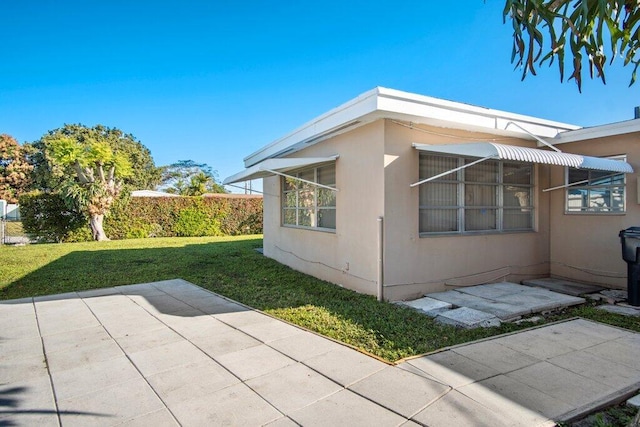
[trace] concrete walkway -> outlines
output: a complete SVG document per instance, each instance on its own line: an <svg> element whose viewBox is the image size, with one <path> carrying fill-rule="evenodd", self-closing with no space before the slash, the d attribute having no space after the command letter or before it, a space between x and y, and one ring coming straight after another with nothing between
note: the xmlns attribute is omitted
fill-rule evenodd
<svg viewBox="0 0 640 427"><path fill-rule="evenodd" d="M465 345L391 366L339 344L260 313L181 280L166 281L0 303L0 425L79 426L105 425L150 426L270 425L367 426L429 425L518 426L553 425L553 419L564 419L640 389L640 334L579 319Z"/></svg>

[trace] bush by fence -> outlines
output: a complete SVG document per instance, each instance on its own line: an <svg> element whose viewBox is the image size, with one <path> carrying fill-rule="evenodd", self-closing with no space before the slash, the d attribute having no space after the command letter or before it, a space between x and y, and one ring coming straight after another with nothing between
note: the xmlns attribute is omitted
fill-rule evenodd
<svg viewBox="0 0 640 427"><path fill-rule="evenodd" d="M213 195L209 197L147 197L125 198L115 203L104 222L105 232L110 239L120 239L154 237L236 235L262 233L262 197L240 197L232 195ZM60 197L54 194L29 194L20 199L24 230L39 241L58 242L90 240L91 235L87 219L76 213L68 210Z"/></svg>

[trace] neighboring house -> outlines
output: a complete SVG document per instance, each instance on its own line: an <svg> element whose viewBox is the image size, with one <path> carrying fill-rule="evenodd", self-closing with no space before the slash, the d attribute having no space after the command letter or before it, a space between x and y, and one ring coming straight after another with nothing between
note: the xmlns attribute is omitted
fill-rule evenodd
<svg viewBox="0 0 640 427"><path fill-rule="evenodd" d="M626 265L622 259L618 231L640 223L636 175L632 170L640 163L640 120L586 128L378 87L317 118L245 158L246 170L225 179L225 184L264 177L264 254L297 270L363 293L383 295L388 300L408 299L438 290L504 280L517 281L530 278L553 276L621 288L626 285Z"/></svg>

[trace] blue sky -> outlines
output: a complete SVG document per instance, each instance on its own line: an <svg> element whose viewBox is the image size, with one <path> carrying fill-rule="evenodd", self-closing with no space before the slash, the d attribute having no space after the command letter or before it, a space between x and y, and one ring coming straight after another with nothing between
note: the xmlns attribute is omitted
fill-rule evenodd
<svg viewBox="0 0 640 427"><path fill-rule="evenodd" d="M503 0L465 0L457 2L401 1L223 1L36 1L0 1L0 133L10 134L21 142L37 140L48 131L67 123L102 124L131 133L150 149L158 166L189 159L208 164L223 178L243 169L242 158L309 120L377 86L381 86L585 126L632 119L634 106L640 105L640 84L627 88L631 70L622 67L619 59L609 73L606 87L598 81L585 81L580 95L573 82L560 83L556 67L539 69L539 76L520 81L520 72L511 65L511 30L502 21Z"/></svg>

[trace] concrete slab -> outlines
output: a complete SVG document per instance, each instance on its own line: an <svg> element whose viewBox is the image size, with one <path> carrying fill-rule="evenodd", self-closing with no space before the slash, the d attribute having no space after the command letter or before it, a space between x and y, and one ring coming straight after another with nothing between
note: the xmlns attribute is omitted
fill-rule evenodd
<svg viewBox="0 0 640 427"><path fill-rule="evenodd" d="M57 411L53 392L49 378L45 376L28 379L20 379L14 382L2 384L0 386L0 425L5 426L12 426L17 425L32 426L59 427Z"/></svg>
<svg viewBox="0 0 640 427"><path fill-rule="evenodd" d="M149 349L129 354L130 359L141 373L146 377L183 365L205 362L210 359L192 343L186 340L182 340Z"/></svg>
<svg viewBox="0 0 640 427"><path fill-rule="evenodd" d="M555 426L555 419L571 409L571 406L525 384L514 380L504 375L501 375L462 387L458 391L473 400L503 417L504 421L508 420L510 425L525 426L540 426L544 425Z"/></svg>
<svg viewBox="0 0 640 427"><path fill-rule="evenodd" d="M309 368L301 364L289 365L265 375L250 380L245 383L268 402L281 412L288 413L303 408L343 389L341 386Z"/></svg>
<svg viewBox="0 0 640 427"><path fill-rule="evenodd" d="M282 414L244 384L237 384L203 396L194 396L190 399L172 406L172 412L181 424L187 426L230 426L234 425L241 426L256 426L266 424L277 419L282 418Z"/></svg>
<svg viewBox="0 0 640 427"><path fill-rule="evenodd" d="M234 329L231 329L226 331L218 333L214 335L208 335L204 336L200 335L191 338L191 342L195 345L202 351L212 358L217 359L222 356L236 352L263 344L261 341L257 340L242 332Z"/></svg>
<svg viewBox="0 0 640 427"><path fill-rule="evenodd" d="M640 308L635 308L628 306L606 304L595 307L598 309L612 313L624 315L629 316L640 317Z"/></svg>
<svg viewBox="0 0 640 427"><path fill-rule="evenodd" d="M348 390L343 390L297 411L292 412L289 416L300 425L314 427L337 426L341 425L353 427L390 426L396 426L402 424L406 419L375 403Z"/></svg>
<svg viewBox="0 0 640 427"><path fill-rule="evenodd" d="M572 352L564 355L549 359L548 362L572 372L594 380L609 386L614 387L621 385L625 387L637 385L640 389L640 371L611 361L598 356L592 353L584 352Z"/></svg>
<svg viewBox="0 0 640 427"><path fill-rule="evenodd" d="M342 345L282 322L179 280L114 288L103 292L89 292L0 304L1 346L0 350L0 424L33 425L58 425L58 412L62 425L202 425L235 424L287 426L299 423L305 425L452 425L545 425L548 419L576 416L640 388L640 334L579 319L467 344L391 366ZM80 323L71 319L72 329L55 320L57 311L82 318L89 308L99 325L76 328ZM45 336L40 337L38 321L53 320ZM492 286L495 295L512 288L508 283ZM197 309L191 305L200 299L205 302ZM53 395L54 388L58 394L57 407ZM215 312L209 316L200 308Z"/></svg>
<svg viewBox="0 0 640 427"><path fill-rule="evenodd" d="M575 350L573 347L563 344L561 340L550 341L543 330L533 329L535 330L526 331L498 338L495 341L504 346L536 358L541 360L545 360L557 356L571 352Z"/></svg>
<svg viewBox="0 0 640 427"><path fill-rule="evenodd" d="M461 307L461 308L445 311L438 314L435 320L441 323L462 327L467 329L481 327L488 327L499 326L501 323L497 317L491 314L481 311L466 307Z"/></svg>
<svg viewBox="0 0 640 427"><path fill-rule="evenodd" d="M448 291L428 294L427 297L447 302L459 307L465 307L492 314L503 321L514 321L524 315L551 310L567 306L585 303L584 299L554 292L544 289L535 288L508 282L465 287L463 287Z"/></svg>
<svg viewBox="0 0 640 427"><path fill-rule="evenodd" d="M452 350L452 351L491 368L497 372L510 372L540 362L540 359L534 357L522 352L517 351L502 345L496 340L486 340L475 344L472 346L459 346Z"/></svg>
<svg viewBox="0 0 640 427"><path fill-rule="evenodd" d="M244 381L267 374L289 365L296 363L293 359L287 357L276 351L264 344L259 345L216 357L216 361L219 363L240 379Z"/></svg>
<svg viewBox="0 0 640 427"><path fill-rule="evenodd" d="M493 426L497 427L508 426L513 426L512 420L503 418L502 413L497 413L459 392L455 390L452 390L442 398L427 407L413 417L413 419L425 425L432 427L448 427L452 426L461 427Z"/></svg>
<svg viewBox="0 0 640 427"><path fill-rule="evenodd" d="M109 387L96 390L90 393L75 397L58 401L61 424L65 426L108 425L113 425L163 409L164 405L144 379L138 378Z"/></svg>
<svg viewBox="0 0 640 427"><path fill-rule="evenodd" d="M314 357L342 348L342 345L323 337L301 330L298 333L270 342L270 346L275 349L293 359L302 362Z"/></svg>
<svg viewBox="0 0 640 427"><path fill-rule="evenodd" d="M139 373L126 357L123 355L120 357L111 359L104 361L86 364L82 364L70 369L58 371L52 371L51 376L52 380L55 385L56 397L59 400L71 398L92 392L98 389L104 388L119 384L139 377Z"/></svg>
<svg viewBox="0 0 640 427"><path fill-rule="evenodd" d="M296 327L275 319L271 319L269 320L265 319L263 321L238 327L238 329L244 332L250 336L265 343L269 343L273 341L288 337L299 333L300 329Z"/></svg>
<svg viewBox="0 0 640 427"><path fill-rule="evenodd" d="M583 405L584 403L599 399L610 394L614 389L611 387L557 366L545 361L505 374L510 378L521 383L527 384L531 388L541 391L554 398L569 405L574 408Z"/></svg>
<svg viewBox="0 0 640 427"><path fill-rule="evenodd" d="M487 299L496 300L502 297L519 293L526 292L527 288L518 284L510 282L502 282L498 283L455 288L455 291Z"/></svg>
<svg viewBox="0 0 640 427"><path fill-rule="evenodd" d="M406 368L407 365L417 369L425 375L434 379L455 389L465 385L485 379L499 374L500 370L493 369L488 366L468 358L456 352L450 351L444 351L434 354L412 359L399 365L400 368Z"/></svg>
<svg viewBox="0 0 640 427"><path fill-rule="evenodd" d="M631 406L636 408L640 408L640 394L638 394L634 396L626 401L626 405Z"/></svg>
<svg viewBox="0 0 640 427"><path fill-rule="evenodd" d="M449 386L428 379L405 370L398 369L394 367L388 367L351 385L349 389L367 398L408 418L415 414L451 390Z"/></svg>
<svg viewBox="0 0 640 427"><path fill-rule="evenodd" d="M640 370L640 345L640 334L632 334L634 335L625 336L605 343L590 347L583 351L597 356L608 361L610 363L614 363L626 366L636 371Z"/></svg>
<svg viewBox="0 0 640 427"><path fill-rule="evenodd" d="M382 362L346 347L340 345L340 347L312 358L305 360L304 364L330 378L343 386L348 386L381 370L389 366Z"/></svg>
<svg viewBox="0 0 640 427"><path fill-rule="evenodd" d="M543 278L541 279L527 280L522 282L524 285L533 287L544 288L555 292L575 296L583 296L587 294L599 292L606 288L596 285L579 283L561 279L547 278Z"/></svg>
<svg viewBox="0 0 640 427"><path fill-rule="evenodd" d="M620 302L624 301L628 299L628 294L627 290L607 289L602 291L599 293L614 302Z"/></svg>
<svg viewBox="0 0 640 427"><path fill-rule="evenodd" d="M213 360L205 360L205 361L179 366L147 377L147 381L159 396L166 404L171 405L187 401L197 396L207 395L216 392L232 385L240 383L240 380L234 376Z"/></svg>
<svg viewBox="0 0 640 427"><path fill-rule="evenodd" d="M428 297L424 297L411 301L404 301L398 302L398 304L410 307L425 313L426 314L435 318L441 311L450 309L454 306L452 304L447 302Z"/></svg>

